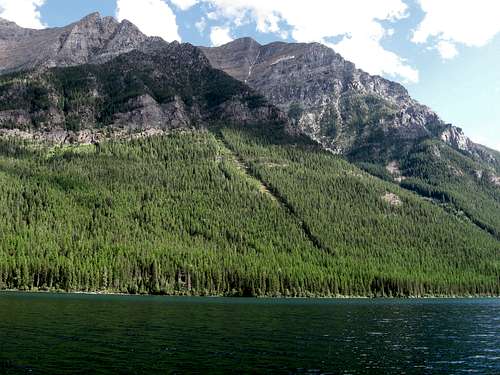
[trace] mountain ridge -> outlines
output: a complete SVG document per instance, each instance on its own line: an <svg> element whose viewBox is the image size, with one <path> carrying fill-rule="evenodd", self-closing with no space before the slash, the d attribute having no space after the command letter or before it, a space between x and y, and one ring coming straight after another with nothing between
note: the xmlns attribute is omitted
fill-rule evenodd
<svg viewBox="0 0 500 375"><path fill-rule="evenodd" d="M0 57L9 64L0 67L0 125L0 289L94 291L133 293L247 296L414 296L499 295L500 179L499 153L471 144L460 129L442 122L433 111L413 100L402 85L363 72L324 45L275 43L263 46L248 38L218 49L199 48L192 45L147 37L131 24L93 14L67 27L40 31L21 29L12 23L0 22Z"/></svg>
<svg viewBox="0 0 500 375"><path fill-rule="evenodd" d="M409 107L409 113L405 112L397 119L402 126L409 121L411 126L407 126L402 136L408 136L407 131L421 136L430 134L434 129L430 130L424 127L434 122L439 123L441 133L436 135L455 148L463 150L484 158L487 152L485 148L477 145L464 135L461 129L445 123L429 108L413 100L401 84L361 71L330 48L319 43L296 43L274 42L263 46L250 37L238 39L220 47L199 47L207 56L213 66L260 91L287 114L290 110L291 100L298 97L276 98L291 87L281 88L281 92L274 87L266 86L255 77L255 71L269 69L270 66L282 65L287 66L287 62L298 59L292 52L299 50L302 58L305 53L299 49L304 49L312 55L332 63L334 68L342 67L342 72L352 75L350 82L343 82L336 77L339 82L334 82L328 77L322 76L321 80L330 79L328 89L347 91L346 83L363 88L368 93L374 92L386 98L402 102ZM106 62L122 54L136 49L143 50L161 39L156 37L146 37L137 27L127 20L119 22L112 17L101 17L99 13L95 12L67 26L40 30L21 28L11 21L0 20L0 57L0 74L44 68L76 66L88 63L97 64ZM318 100L328 100L322 92L321 98L306 104L306 112L300 119L293 119L301 130L334 152L344 153L348 152L353 142L340 136L334 141L317 130L324 114L307 108L322 106ZM218 59L215 55L222 50L228 50L237 60L239 53L246 61L227 66L228 59ZM337 112L336 116L340 121L342 117L335 105L325 110ZM276 74L272 71L263 74ZM304 62L315 63L309 59ZM270 57L275 59L269 64ZM491 154L485 157L495 158Z"/></svg>
<svg viewBox="0 0 500 375"><path fill-rule="evenodd" d="M415 138L429 136L437 137L458 150L464 151L482 159L497 159L482 146L476 144L463 134L462 129L446 123L430 108L413 99L403 85L376 75L371 75L361 70L330 48L319 43L296 43L274 42L263 45L246 36L219 47L200 47L208 57L213 66L222 70L264 94L271 102L287 113L294 112L297 117L293 119L303 132L334 152L342 154L350 154L353 145L351 140L338 134L334 136L322 133L322 122L335 122L336 131L342 128L342 122L348 121L342 113L342 106L337 102L344 96L357 91L365 95L376 95L398 106L399 113L395 114L393 118L383 119L395 124L386 133L401 131L394 139ZM292 108L296 104L300 104L304 108ZM307 75L300 76L305 69Z"/></svg>
<svg viewBox="0 0 500 375"><path fill-rule="evenodd" d="M92 13L78 21L63 27L38 30L21 28L14 23L8 22L0 23L0 65L0 74L40 68L63 67L81 65L87 63L100 63L105 62L119 55L141 47L145 41L158 38L149 38L142 34L136 26L126 20L119 23L112 17L101 17L99 13Z"/></svg>
<svg viewBox="0 0 500 375"><path fill-rule="evenodd" d="M26 57L28 62L15 66L11 64L13 72L0 74L0 125L3 133L31 138L45 139L58 142L92 142L105 136L104 127L111 126L115 133L131 132L147 134L181 127L185 128L202 127L208 122L225 120L243 122L284 121L284 117L264 101L252 89L218 70L213 69L203 53L197 48L188 43L166 42L159 38L147 38L132 24L125 20L120 23L109 17L101 18L97 12L67 27L43 31L27 30L28 35L39 33L46 43L40 47L44 52L31 61L31 54ZM18 51L14 50L13 57L19 57ZM15 25L15 35L21 33ZM46 54L53 56L44 61ZM0 36L7 34L0 29Z"/></svg>

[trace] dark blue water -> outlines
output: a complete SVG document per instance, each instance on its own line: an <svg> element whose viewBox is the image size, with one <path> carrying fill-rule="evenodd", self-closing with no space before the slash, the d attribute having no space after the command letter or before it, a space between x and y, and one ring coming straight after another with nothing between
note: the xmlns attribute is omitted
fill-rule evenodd
<svg viewBox="0 0 500 375"><path fill-rule="evenodd" d="M0 374L66 374L221 373L248 373L417 374L448 374L463 373L500 374L500 299L434 300L284 300L100 296L4 293L0 297Z"/></svg>

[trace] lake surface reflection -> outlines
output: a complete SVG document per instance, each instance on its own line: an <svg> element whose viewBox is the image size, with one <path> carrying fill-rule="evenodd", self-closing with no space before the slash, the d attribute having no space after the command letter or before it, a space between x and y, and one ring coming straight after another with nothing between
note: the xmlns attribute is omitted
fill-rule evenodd
<svg viewBox="0 0 500 375"><path fill-rule="evenodd" d="M485 374L500 374L500 299L360 300L298 300L112 296L0 293L0 373L60 374L227 373L264 373L401 374L444 374L470 372Z"/></svg>

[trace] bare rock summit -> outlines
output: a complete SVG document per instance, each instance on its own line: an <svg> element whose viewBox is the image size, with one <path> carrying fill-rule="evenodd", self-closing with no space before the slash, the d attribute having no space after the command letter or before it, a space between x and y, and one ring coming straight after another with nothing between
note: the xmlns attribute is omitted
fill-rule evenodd
<svg viewBox="0 0 500 375"><path fill-rule="evenodd" d="M120 23L111 17L102 17L96 12L76 22L64 27L38 30L21 28L14 23L0 19L0 74L24 70L31 70L39 68L64 67L81 65L87 63L100 63L105 62L119 55L140 47L148 39L140 30L126 19Z"/></svg>

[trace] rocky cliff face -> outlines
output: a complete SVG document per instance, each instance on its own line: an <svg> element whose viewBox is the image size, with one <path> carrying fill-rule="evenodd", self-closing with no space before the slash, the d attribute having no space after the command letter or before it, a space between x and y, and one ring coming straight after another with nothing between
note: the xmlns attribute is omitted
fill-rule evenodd
<svg viewBox="0 0 500 375"><path fill-rule="evenodd" d="M320 44L273 43L263 46L247 37L217 48L197 48L183 44L165 42L158 38L148 38L128 21L118 22L114 19L94 13L66 27L41 30L24 29L11 22L0 19L0 86L0 126L24 128L34 125L63 127L76 122L90 126L104 122L132 127L159 124L163 126L186 126L216 117L220 120L249 122L266 119L286 120L291 130L309 136L331 151L346 155L354 160L389 160L408 152L418 140L429 138L439 139L461 152L467 153L482 161L498 164L497 155L469 140L460 129L444 123L433 111L411 98L404 87L394 82L363 72L329 48ZM281 113L257 98L263 94ZM234 78L233 82L217 73L215 69L222 70ZM14 76L16 72L22 72L22 78ZM236 79L241 83L236 89Z"/></svg>
<svg viewBox="0 0 500 375"><path fill-rule="evenodd" d="M460 130L446 124L430 109L411 98L405 88L397 83L363 72L329 48L320 44L273 43L263 46L249 38L243 38L217 48L201 48L215 68L221 69L265 95L270 102L288 114L295 128L309 136L334 152L351 156L356 159L368 159L390 157L403 151L411 146L415 140L431 137L440 138L456 149L477 155L481 152Z"/></svg>
<svg viewBox="0 0 500 375"><path fill-rule="evenodd" d="M116 129L126 129L131 132L142 132L154 129L165 131L176 128L199 128L214 122L248 123L285 121L285 116L255 91L221 71L213 68L203 53L191 44L167 43L159 39L146 38L127 22L118 23L91 15L70 29L74 34L63 43L65 47L51 58L57 67L50 68L30 60L29 66L38 69L0 75L0 128L12 133L29 132L45 135L47 139L66 137L65 132L86 132L105 128ZM94 28L87 29L88 24L106 26L115 30L108 35L102 30L103 39L92 35ZM132 45L141 43L138 47L126 52ZM78 50L80 54L71 55L69 51ZM94 48L97 44L103 47L99 50ZM82 62L94 62L94 64L82 64Z"/></svg>
<svg viewBox="0 0 500 375"><path fill-rule="evenodd" d="M148 38L144 35L132 24L126 20L120 23L111 17L101 17L98 13L94 13L73 24L60 28L54 28L39 30L24 29L11 22L0 19L0 74L23 70L31 70L37 68L61 67L74 66L89 63L101 63L109 60L119 55L140 47Z"/></svg>

